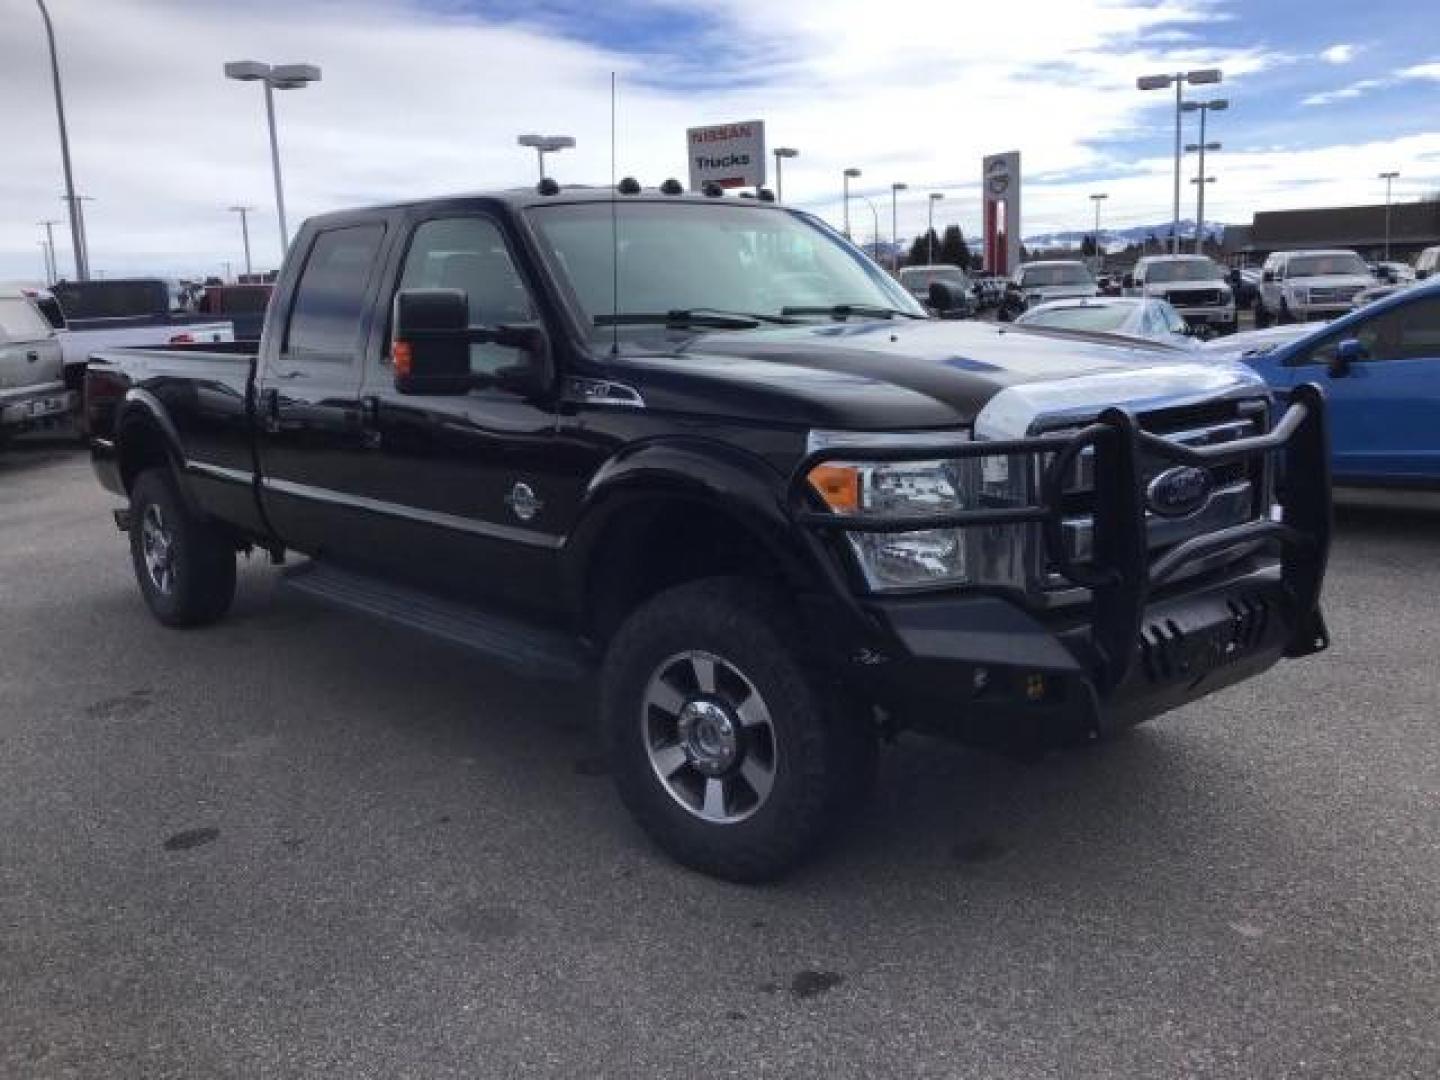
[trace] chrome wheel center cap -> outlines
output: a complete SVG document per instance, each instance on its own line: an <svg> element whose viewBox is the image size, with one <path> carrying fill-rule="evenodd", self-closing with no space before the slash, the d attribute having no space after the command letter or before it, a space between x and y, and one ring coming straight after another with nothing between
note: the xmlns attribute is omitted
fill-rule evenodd
<svg viewBox="0 0 1440 1080"><path fill-rule="evenodd" d="M739 725L729 711L718 703L707 700L692 700L684 705L678 716L678 734L686 755L697 770L708 776L718 775L732 768L739 756Z"/></svg>

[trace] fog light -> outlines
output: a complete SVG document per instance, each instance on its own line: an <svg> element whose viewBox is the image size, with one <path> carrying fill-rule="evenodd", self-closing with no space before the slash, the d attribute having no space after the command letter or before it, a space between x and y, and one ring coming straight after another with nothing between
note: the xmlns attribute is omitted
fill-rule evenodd
<svg viewBox="0 0 1440 1080"><path fill-rule="evenodd" d="M1025 677L1025 697L1031 701L1039 701L1044 699L1047 687L1046 680L1044 675L1032 673Z"/></svg>

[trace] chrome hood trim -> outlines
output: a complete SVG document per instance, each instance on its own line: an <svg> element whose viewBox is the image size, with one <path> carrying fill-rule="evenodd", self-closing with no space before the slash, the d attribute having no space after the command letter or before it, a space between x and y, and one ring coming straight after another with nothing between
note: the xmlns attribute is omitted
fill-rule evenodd
<svg viewBox="0 0 1440 1080"><path fill-rule="evenodd" d="M1247 367L1236 362L1151 365L1122 370L1092 373L1058 380L1014 385L1001 390L980 411L974 425L974 438L991 440L1021 438L1032 435L1042 428L1089 421L1105 409L1116 405L1138 413L1229 399L1270 398L1265 381Z"/></svg>

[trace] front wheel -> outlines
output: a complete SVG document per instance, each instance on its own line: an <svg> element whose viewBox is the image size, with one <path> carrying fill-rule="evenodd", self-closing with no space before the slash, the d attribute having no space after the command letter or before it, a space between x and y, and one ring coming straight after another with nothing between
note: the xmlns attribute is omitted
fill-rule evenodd
<svg viewBox="0 0 1440 1080"><path fill-rule="evenodd" d="M724 879L747 882L773 879L801 861L865 794L874 762L874 734L863 711L848 706L816 665L804 658L798 624L782 602L757 584L738 579L710 579L673 588L647 603L621 627L607 654L602 679L602 722L612 769L623 803L655 843L682 864Z"/></svg>
<svg viewBox="0 0 1440 1080"><path fill-rule="evenodd" d="M147 605L158 621L171 626L201 625L219 620L230 607L236 587L236 548L214 525L187 510L168 469L149 469L140 475L131 492L130 547L137 581Z"/></svg>

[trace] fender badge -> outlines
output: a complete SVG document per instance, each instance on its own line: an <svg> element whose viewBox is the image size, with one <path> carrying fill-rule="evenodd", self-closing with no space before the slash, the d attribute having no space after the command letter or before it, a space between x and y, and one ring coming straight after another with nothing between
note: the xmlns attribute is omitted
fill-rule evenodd
<svg viewBox="0 0 1440 1080"><path fill-rule="evenodd" d="M531 520L543 509L544 503L530 486L523 482L517 482L505 498L505 503L520 520L527 522Z"/></svg>

